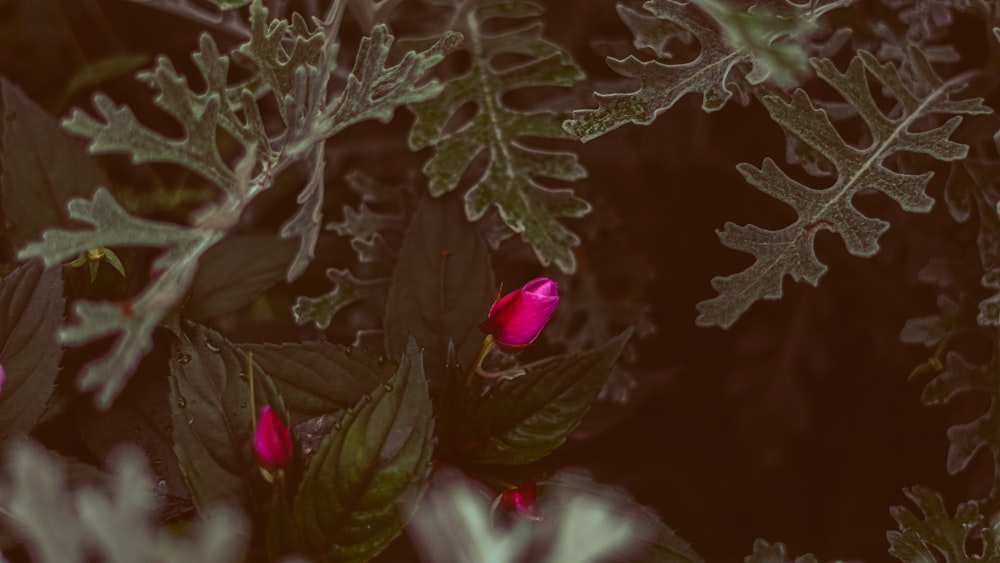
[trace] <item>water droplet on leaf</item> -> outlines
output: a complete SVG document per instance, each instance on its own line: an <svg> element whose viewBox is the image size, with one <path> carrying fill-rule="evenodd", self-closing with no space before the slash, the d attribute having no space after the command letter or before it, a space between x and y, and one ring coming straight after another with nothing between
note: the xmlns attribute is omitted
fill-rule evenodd
<svg viewBox="0 0 1000 563"><path fill-rule="evenodd" d="M191 361L191 357L189 354L183 353L179 353L181 354L178 354L176 359L178 363L182 364L186 364Z"/></svg>
<svg viewBox="0 0 1000 563"><path fill-rule="evenodd" d="M178 407L183 409L187 406L187 402L186 398L182 396L178 396L177 401L176 400L177 404Z"/></svg>

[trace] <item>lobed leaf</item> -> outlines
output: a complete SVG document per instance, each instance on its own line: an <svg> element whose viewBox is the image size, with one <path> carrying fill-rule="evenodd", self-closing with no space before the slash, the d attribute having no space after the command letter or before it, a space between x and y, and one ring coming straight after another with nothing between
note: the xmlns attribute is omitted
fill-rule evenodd
<svg viewBox="0 0 1000 563"><path fill-rule="evenodd" d="M408 139L412 149L434 146L436 152L423 168L430 181L430 191L435 197L454 190L480 153L487 152L486 170L465 193L465 214L471 222L481 219L491 205L496 207L505 224L531 246L542 265L554 263L565 272L575 272L575 259L570 248L579 244L579 238L558 222L559 217L581 217L590 211L590 205L567 189L549 189L538 183L540 177L573 182L587 175L574 153L536 149L525 143L524 138L561 139L567 136L560 126L562 116L545 111L530 113L513 109L502 100L505 93L522 88L540 86L570 86L584 76L566 51L542 37L540 24L517 27L493 34L482 30L487 21L497 17L522 19L539 15L542 8L534 2L489 0L458 12L453 23L466 39L464 47L471 57L471 69L448 81L438 97L410 106L416 117ZM454 130L448 130L449 121L470 101L478 107L471 120ZM530 61L501 69L495 68L494 59L507 53L530 57Z"/></svg>
<svg viewBox="0 0 1000 563"><path fill-rule="evenodd" d="M151 483L142 455L133 449L123 450L113 455L110 461L112 472L105 487L90 485L73 488L68 484L66 467L56 458L30 442L15 445L6 457L7 475L0 489L0 507L22 532L31 560L40 563L79 563L96 560L112 563L133 563L139 561L161 561L165 563L183 563L191 561L208 561L221 563L242 561L245 550L245 520L237 513L222 506L204 513L200 522L193 522L183 535L169 528L156 526L155 509Z"/></svg>
<svg viewBox="0 0 1000 563"><path fill-rule="evenodd" d="M976 502L971 501L960 504L957 508L954 516L949 515L939 494L925 487L917 486L903 490L905 494L918 508L923 515L918 515L901 506L891 507L890 512L899 526L899 530L888 531L886 535L890 545L889 553L898 559L907 562L940 560L942 556L950 563L967 563L997 560L1000 556L1000 538L995 530L981 513ZM969 540L978 540L979 546L978 552L970 553Z"/></svg>
<svg viewBox="0 0 1000 563"><path fill-rule="evenodd" d="M291 310L297 324L305 324L311 322L318 328L322 330L328 328L334 316L344 308L367 297L376 287L384 285L388 280L384 279L361 279L355 276L347 269L329 268L326 272L327 277L334 283L334 287L328 292L317 297L298 296Z"/></svg>
<svg viewBox="0 0 1000 563"><path fill-rule="evenodd" d="M562 123L565 130L582 141L589 141L628 123L647 125L688 93L702 94L702 110L709 112L721 109L735 93L732 86L742 80L752 85L771 79L784 84L791 83L806 70L807 52L799 39L817 27L817 20L827 11L847 2L834 2L817 9L810 5L781 2L782 11L759 7L746 11L734 9L714 0L647 0L642 7L657 19L622 4L618 5L619 16L634 34L636 48L650 47L661 59L668 56L667 46L673 39L689 45L695 38L699 49L693 60L680 63L666 63L655 60L643 61L631 55L623 59L608 58L607 63L615 72L640 81L639 89L628 93L596 94L599 108L574 111L573 118Z"/></svg>
<svg viewBox="0 0 1000 563"><path fill-rule="evenodd" d="M986 411L972 421L951 426L947 433L950 442L946 468L952 476L968 467L976 453L983 448L987 448L992 455L995 466L1000 467L1000 446L997 439L1000 434L1000 414L998 414L996 389L1000 382L995 358L985 365L975 365L967 361L958 352L952 351L946 355L945 370L928 382L920 398L925 405L944 405L960 394L970 391L984 392L989 396L990 402ZM989 496L994 497L999 493L997 483L994 482Z"/></svg>
<svg viewBox="0 0 1000 563"><path fill-rule="evenodd" d="M76 231L53 229L44 232L42 241L31 243L18 253L19 259L42 258L46 266L52 266L95 247L140 246L167 248L153 263L154 280L129 303L75 302L73 310L79 322L61 329L58 334L60 343L80 344L120 333L108 355L87 364L76 382L82 391L94 390L97 405L106 409L120 392L142 358L151 348L153 331L185 294L192 280L197 260L222 234L216 231L192 229L172 224L147 220L129 215L104 188L99 188L91 199L73 199L68 206L70 218L92 225L94 230Z"/></svg>
<svg viewBox="0 0 1000 563"><path fill-rule="evenodd" d="M893 64L882 64L866 51L860 51L843 74L828 59L812 59L818 76L835 89L857 111L873 138L863 150L846 143L832 124L826 110L815 107L804 90L797 90L788 102L772 95L762 99L774 120L829 159L838 173L833 185L819 191L790 178L768 157L759 168L743 163L737 167L751 185L793 207L799 216L795 222L778 230L766 230L753 225L739 226L729 222L719 234L724 245L755 255L756 261L740 273L714 278L712 284L720 295L698 304L698 325L729 327L757 300L781 298L784 276L816 285L827 268L815 255L814 242L817 232L827 230L840 234L849 252L856 256L872 256L879 250L878 239L890 226L886 221L866 216L853 205L854 195L867 188L882 192L910 212L929 212L934 200L924 191L933 173L909 174L890 170L884 161L898 152L921 153L946 162L964 158L969 148L948 138L965 116L992 112L980 99L952 100L950 96L964 86L962 79L942 83L917 50L910 52L922 81L920 95L904 83ZM872 75L897 99L899 114L886 114L877 106L866 81L866 73ZM942 125L914 130L915 123L936 114L951 115Z"/></svg>
<svg viewBox="0 0 1000 563"><path fill-rule="evenodd" d="M326 561L348 561L363 560L374 556L399 534L408 516L406 512L420 490L429 471L433 437L433 421L427 383L423 373L421 354L411 339L394 376L348 411L324 441L304 474L294 501L293 516L298 551Z"/></svg>
<svg viewBox="0 0 1000 563"><path fill-rule="evenodd" d="M789 559L786 553L786 546L780 542L776 543L770 543L763 539L759 538L754 541L753 549L753 553L744 559L745 563L787 563ZM791 563L818 563L816 557L810 554L806 554L795 558Z"/></svg>
<svg viewBox="0 0 1000 563"><path fill-rule="evenodd" d="M557 522L560 530L553 530L558 537L553 553L558 561L612 561L652 563L701 563L703 560L688 543L662 522L658 514L650 508L639 503L623 489L597 482L588 474L572 470L563 470L540 484L545 490L540 502L541 512L547 520ZM623 536L616 546L613 538L598 539L603 534L595 529L592 534L587 528L602 526L601 522L587 522L586 513L596 516L602 511L614 516L609 523L618 520L627 523ZM588 552L601 550L610 552L600 559L584 556Z"/></svg>

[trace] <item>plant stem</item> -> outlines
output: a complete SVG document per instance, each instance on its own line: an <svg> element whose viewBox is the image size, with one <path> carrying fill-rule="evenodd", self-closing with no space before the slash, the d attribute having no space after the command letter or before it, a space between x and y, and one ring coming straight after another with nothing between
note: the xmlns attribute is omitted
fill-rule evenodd
<svg viewBox="0 0 1000 563"><path fill-rule="evenodd" d="M467 386L471 386L475 374L480 372L480 367L483 360L492 348L494 344L494 338L491 334L487 334L483 341L479 352L468 373L466 381Z"/></svg>

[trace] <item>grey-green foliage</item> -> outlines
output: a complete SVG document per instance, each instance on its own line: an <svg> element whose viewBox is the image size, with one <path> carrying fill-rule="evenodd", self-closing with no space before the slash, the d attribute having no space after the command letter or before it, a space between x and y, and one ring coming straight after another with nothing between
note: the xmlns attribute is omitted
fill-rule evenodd
<svg viewBox="0 0 1000 563"><path fill-rule="evenodd" d="M995 561L1000 557L1000 537L996 528L986 521L976 502L972 501L962 503L956 508L954 516L949 515L942 498L937 492L918 486L904 490L905 495L919 508L922 515L915 514L903 506L894 506L889 510L899 526L899 530L888 531L886 535L890 545L889 553L901 561L909 562L930 563L943 560L949 563L965 563ZM975 553L970 553L970 538L979 545Z"/></svg>
<svg viewBox="0 0 1000 563"><path fill-rule="evenodd" d="M790 561L793 563L818 563L816 557L810 554L800 556L791 561L786 552L786 546L782 543L770 543L763 539L759 538L754 541L752 554L744 558L745 563L786 563Z"/></svg>
<svg viewBox="0 0 1000 563"><path fill-rule="evenodd" d="M968 467L975 455L984 447L989 451L995 466L995 473L1000 472L1000 445L997 439L1000 435L1000 413L998 409L997 389L1000 384L1000 363L994 349L994 357L982 365L971 363L955 350L947 353L942 372L936 375L925 387L921 397L923 403L930 406L936 405L943 406L959 395L971 391L985 393L989 398L989 407L972 421L955 424L948 429L947 434L950 443L946 463L947 472L954 475ZM998 480L994 477L989 497L995 499L1000 492Z"/></svg>
<svg viewBox="0 0 1000 563"><path fill-rule="evenodd" d="M934 376L927 382L920 399L928 406L944 406L970 390L988 398L987 408L973 419L952 425L946 432L950 443L946 463L947 472L954 475L966 469L980 450L986 448L994 463L994 477L986 502L997 499L1000 492L1000 442L1000 413L998 409L1000 382L1000 358L997 354L998 344L994 338L990 357L973 363L956 350L946 351L956 338L969 332L965 327L974 326L975 300L964 294L957 300L942 292L938 297L938 313L908 320L901 332L900 339L906 343L921 344L934 350L933 355L911 373L911 378L930 372ZM943 291L954 282L948 276L948 269L942 260L936 260L922 270L918 277L924 282L936 282Z"/></svg>
<svg viewBox="0 0 1000 563"><path fill-rule="evenodd" d="M950 97L967 83L962 77L942 82L918 49L910 52L914 83L905 84L895 66L879 62L873 55L861 50L842 74L829 59L812 59L815 71L851 105L869 129L872 140L864 149L852 145L842 138L824 109L816 107L806 92L797 89L788 101L772 95L762 98L773 120L830 160L837 174L833 185L820 191L788 177L771 158L765 158L761 169L742 162L737 168L754 187L794 207L798 217L793 223L776 231L727 223L719 235L725 246L753 254L757 260L743 272L712 279L719 296L699 303L698 325L730 327L757 299L780 299L784 275L816 285L827 268L817 257L813 246L817 232L828 229L841 235L849 252L857 256L871 256L879 250L878 239L889 227L888 222L864 215L853 205L853 197L862 190L873 189L884 193L909 212L928 212L935 201L924 191L933 173L907 174L887 168L885 160L902 151L924 154L945 162L965 158L969 148L948 138L962 120L961 115L991 113L980 99L954 100ZM878 108L866 81L867 72L896 99L896 107L887 114ZM936 115L951 116L943 123L914 129L914 124Z"/></svg>
<svg viewBox="0 0 1000 563"><path fill-rule="evenodd" d="M91 153L125 152L136 162L170 162L190 169L215 185L224 193L222 200L197 211L191 218L193 228L154 222L130 216L106 190L99 190L92 201L76 200L70 204L70 215L96 227L91 231L47 230L43 242L30 244L19 253L20 258L43 257L48 266L96 246L149 246L168 249L154 263L154 279L127 308L113 303L76 302L74 310L81 321L61 332L63 342L79 344L121 332L110 354L88 366L78 382L83 390L97 389L97 404L108 407L150 347L150 333L181 300L191 283L200 256L238 221L244 208L256 194L270 187L276 174L301 158L312 158L312 176L299 198L302 208L285 226L282 236L301 236L301 245L287 272L290 279L300 274L312 259L319 226L323 187L323 142L346 127L365 119L389 120L395 107L436 96L442 88L436 81L416 82L460 40L458 34L448 33L423 52L408 52L394 66L385 66L393 39L384 26L377 26L370 37L363 38L350 76L343 90L329 91L337 45L320 29L309 30L303 18L269 21L261 0L252 2L250 39L239 48L257 66L258 72L248 83L231 85L228 76L230 56L221 54L209 34L203 34L193 59L206 88L195 93L166 57L159 57L156 67L137 76L157 92L155 103L180 123L185 133L179 138L170 138L140 123L127 106L117 106L103 93L93 97L99 119L77 108L63 124L70 131L89 138ZM268 92L275 95L286 129L271 136L267 133L257 100ZM220 129L241 144L244 155L233 167L228 162L233 159L220 152L217 135Z"/></svg>
<svg viewBox="0 0 1000 563"><path fill-rule="evenodd" d="M103 357L88 364L79 377L78 385L81 390L96 391L96 404L106 409L124 387L131 373L152 346L152 331L181 299L191 283L198 258L224 234L214 230L186 228L178 225L148 220L129 215L105 188L99 188L92 199L74 199L68 204L69 217L93 226L93 230L72 231L53 229L44 232L42 241L29 244L18 253L21 259L36 257L42 258L46 266L53 266L97 246L143 246L167 249L152 264L154 279L126 306L122 303L78 301L72 306L78 322L60 329L59 338L65 344L80 344L120 333L111 350Z"/></svg>
<svg viewBox="0 0 1000 563"><path fill-rule="evenodd" d="M1000 212L997 208L998 195L996 182L1000 171L1000 163L982 159L968 158L953 169L945 188L945 200L953 219L958 222L966 222L974 213L978 218L978 233L976 243L980 264L984 273L980 283L986 288L992 291L992 295L980 301L977 322L982 326L1000 326Z"/></svg>
<svg viewBox="0 0 1000 563"><path fill-rule="evenodd" d="M898 11L899 20L907 26L907 38L914 43L921 43L939 37L952 23L954 19L953 11L957 12L969 10L972 5L972 0L882 0L883 4Z"/></svg>
<svg viewBox="0 0 1000 563"><path fill-rule="evenodd" d="M326 224L325 229L350 238L350 245L354 249L358 262L357 275L347 268L342 269L330 268L325 274L335 284L330 290L316 297L298 296L291 312L298 324L314 323L319 329L326 329L336 314L348 306L371 297L383 294L391 281L388 274L396 264L397 251L388 244L385 234L404 232L407 225L405 194L404 187L378 181L357 169L345 174L344 179L350 188L358 194L361 200L357 207L342 206L343 218Z"/></svg>
<svg viewBox="0 0 1000 563"><path fill-rule="evenodd" d="M782 85L793 84L807 69L806 60L809 54L802 38L818 28L817 20L829 10L849 4L851 0L797 4L789 1L759 2L750 10L738 10L715 0L648 0L642 7L655 18L621 4L617 6L619 15L635 36L636 49L648 48L665 62L654 60L643 61L631 55L623 59L608 57L607 64L623 76L639 80L639 89L628 93L596 94L599 108L579 110L563 126L571 134L586 142L628 123L646 125L688 93L702 94L704 111L720 110L730 99L737 84L754 85L770 80ZM673 41L688 45L697 39L699 51L696 57L687 62L669 63L675 55L667 47Z"/></svg>
<svg viewBox="0 0 1000 563"><path fill-rule="evenodd" d="M87 486L72 487L68 484L66 468L61 461L30 442L15 444L7 454L6 475L0 487L0 509L21 535L33 561L37 563L80 563L97 560L109 563L133 563L141 561L160 561L166 563L186 563L192 561L220 563L241 561L247 534L243 518L237 513L219 506L202 514L201 522L191 523L183 536L165 527L157 527L153 485L141 454L135 450L122 450L113 455L110 461L111 473L105 487Z"/></svg>
<svg viewBox="0 0 1000 563"><path fill-rule="evenodd" d="M464 49L472 56L468 71L448 81L438 98L410 106L417 118L410 135L410 146L415 149L432 146L436 151L424 169L430 181L430 192L436 196L454 190L479 154L487 151L486 169L465 194L465 214L472 222L481 219L492 204L506 225L532 247L542 265L554 263L565 272L574 272L576 265L572 249L580 239L559 222L559 217L580 217L589 212L591 206L568 189L549 189L539 183L538 177L573 182L586 174L574 153L535 148L525 143L524 137L559 139L568 137L560 125L564 117L549 111L528 112L515 109L503 101L503 95L521 88L537 86L569 86L584 77L567 51L543 38L541 24L533 23L512 27L493 33L482 30L488 21L500 17L522 20L542 14L542 8L535 2L488 0L463 2L457 9L453 24L465 37ZM454 130L448 125L469 101L476 105L475 115ZM530 61L500 68L495 58L512 54L529 57Z"/></svg>

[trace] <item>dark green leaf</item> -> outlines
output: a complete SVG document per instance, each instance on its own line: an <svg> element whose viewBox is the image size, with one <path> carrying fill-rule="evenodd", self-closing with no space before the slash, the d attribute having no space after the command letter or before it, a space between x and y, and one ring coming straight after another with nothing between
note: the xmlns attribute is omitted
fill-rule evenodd
<svg viewBox="0 0 1000 563"><path fill-rule="evenodd" d="M524 375L501 383L491 390L477 407L473 416L475 427L466 442L469 446L462 454L467 460L478 463L509 464L523 464L542 458L562 443L588 410L607 378L613 363L619 355L632 332L630 328L617 337L598 348L586 352L555 357L527 369Z"/></svg>
<svg viewBox="0 0 1000 563"><path fill-rule="evenodd" d="M365 560L374 556L399 534L407 518L404 512L417 494L427 476L432 448L433 421L427 384L422 367L422 359L415 342L411 339L397 372L388 382L360 401L354 409L350 410L323 443L304 475L294 502L294 522L299 552L327 561L346 561Z"/></svg>
<svg viewBox="0 0 1000 563"><path fill-rule="evenodd" d="M338 411L354 405L367 393L371 393L395 373L395 365L360 349L350 348L324 342L272 344L243 344L239 347L244 351L253 353L254 362L268 374L281 394L289 411L304 418L317 416Z"/></svg>
<svg viewBox="0 0 1000 563"><path fill-rule="evenodd" d="M170 361L171 379L171 405L173 416L174 449L196 506L201 511L217 501L226 501L246 506L260 506L264 497L264 482L255 463L252 452L252 420L250 403L248 363L246 355L213 330L187 322L174 344ZM256 409L269 404L285 419L283 403L270 379L261 367L255 365L253 372Z"/></svg>
<svg viewBox="0 0 1000 563"><path fill-rule="evenodd" d="M0 108L2 115L0 126L0 198L8 223L7 233L15 247L19 248L28 242L39 239L46 228L69 225L66 205L73 197L89 197L99 185L108 185L108 180L93 159L87 155L83 146L66 135L55 120L29 98L16 86L0 77Z"/></svg>
<svg viewBox="0 0 1000 563"><path fill-rule="evenodd" d="M297 242L268 235L235 235L224 239L207 251L201 260L191 288L191 296L183 312L188 319L201 320L217 317L237 310L251 302L268 288L283 278L297 247Z"/></svg>
<svg viewBox="0 0 1000 563"><path fill-rule="evenodd" d="M433 376L443 369L449 340L454 340L458 361L467 367L474 360L483 337L477 327L485 319L495 295L495 289L489 252L475 227L466 221L460 204L453 195L439 199L424 199L419 206L406 232L387 300L385 326L387 352L395 358L403 353L408 338L411 334L425 350L427 371Z"/></svg>
<svg viewBox="0 0 1000 563"><path fill-rule="evenodd" d="M82 438L91 452L101 459L108 459L114 450L124 444L138 445L149 460L154 478L155 488L164 519L172 520L191 510L191 499L175 454L171 428L173 423L170 400L168 355L171 349L162 340L155 343L153 352L143 360L137 371L141 377L131 379L117 400L104 413L82 408L76 410L76 421Z"/></svg>
<svg viewBox="0 0 1000 563"><path fill-rule="evenodd" d="M19 268L0 281L0 362L6 371L6 379L0 392L0 441L6 441L9 436L30 432L45 407L58 373L62 350L54 337L63 319L64 300L62 293L62 278L58 268L45 269L35 261Z"/></svg>

